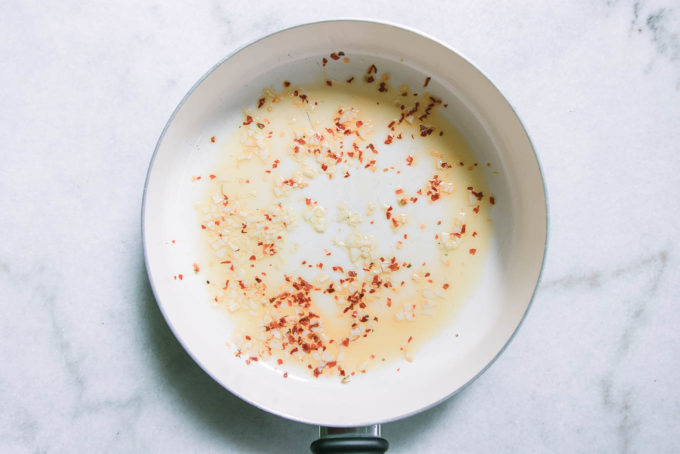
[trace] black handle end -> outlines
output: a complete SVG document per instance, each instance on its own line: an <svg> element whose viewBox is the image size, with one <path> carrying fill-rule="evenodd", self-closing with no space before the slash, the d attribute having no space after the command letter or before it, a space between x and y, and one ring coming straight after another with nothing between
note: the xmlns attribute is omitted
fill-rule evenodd
<svg viewBox="0 0 680 454"><path fill-rule="evenodd" d="M372 453L384 453L389 449L389 444L387 440L379 437L355 437L335 437L321 438L313 442L310 447L311 451L315 454L328 454L333 453L337 454L348 453L363 453L367 454Z"/></svg>

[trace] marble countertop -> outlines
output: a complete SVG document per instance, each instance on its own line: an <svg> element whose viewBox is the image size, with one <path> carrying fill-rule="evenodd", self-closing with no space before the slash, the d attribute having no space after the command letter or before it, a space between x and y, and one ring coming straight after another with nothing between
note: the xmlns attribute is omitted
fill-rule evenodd
<svg viewBox="0 0 680 454"><path fill-rule="evenodd" d="M3 2L0 6L0 139L3 162L0 168L0 294L0 452L305 452L317 428L284 420L247 405L218 386L191 360L171 334L156 305L146 277L140 240L140 206L146 169L161 128L183 95L206 70L237 46L282 27L335 16L378 18L421 29L453 46L484 70L514 105L532 137L544 170L550 205L550 238L545 271L532 308L515 340L497 362L471 386L439 406L411 418L382 426L394 453L427 452L503 453L526 452L680 452L680 327L678 232L680 217L675 196L680 188L680 4L670 0L575 2L370 2L350 0L322 5L318 2L187 2L183 5L160 2Z"/></svg>

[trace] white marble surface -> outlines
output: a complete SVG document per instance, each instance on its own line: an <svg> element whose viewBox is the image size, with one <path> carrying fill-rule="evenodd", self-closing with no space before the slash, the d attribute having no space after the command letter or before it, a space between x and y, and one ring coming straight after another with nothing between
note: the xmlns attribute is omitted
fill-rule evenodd
<svg viewBox="0 0 680 454"><path fill-rule="evenodd" d="M351 1L339 2L197 2L86 2L0 2L0 141L3 159L0 168L0 452L305 452L317 429L266 414L235 398L208 378L183 351L163 321L147 283L140 242L140 205L145 172L158 135L180 98L207 69L236 47L266 33L301 22L343 16L379 18L422 29L454 46L484 70L513 103L532 137L544 169L550 203L550 240L546 267L534 304L519 334L503 356L473 385L437 408L382 428L395 453L426 452L500 453L507 452L680 452L680 304L677 194L680 189L680 6L677 0L534 2Z"/></svg>

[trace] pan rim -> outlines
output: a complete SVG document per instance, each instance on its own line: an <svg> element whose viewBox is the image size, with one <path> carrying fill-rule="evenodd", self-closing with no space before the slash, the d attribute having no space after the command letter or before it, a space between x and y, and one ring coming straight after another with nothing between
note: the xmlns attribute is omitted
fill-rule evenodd
<svg viewBox="0 0 680 454"><path fill-rule="evenodd" d="M307 26L329 23L340 23L345 22L381 25L391 27L419 35L439 45L462 58L483 78L487 81L508 106L519 123L528 141L537 166L542 188L545 207L545 239L543 245L543 251L534 288L525 310L516 326L501 348L486 365L467 381L452 392L429 404L414 410L372 422L372 424L380 424L400 420L431 409L465 389L491 367L509 345L524 322L532 305L541 281L547 255L549 232L549 205L544 173L536 149L526 128L515 108L488 76L466 56L449 45L426 33L408 26L389 21L363 18L339 18L306 22L281 29L257 38L238 47L215 64L197 80L182 98L168 119L157 141L147 169L143 191L141 214L142 246L147 277L158 307L167 325L183 349L204 372L227 391L253 406L268 413L301 423L318 425L318 421L295 416L286 411L272 408L248 398L233 390L205 366L187 346L169 317L158 295L158 291L150 270L148 243L146 228L146 208L149 182L157 155L167 131L174 121L178 113L199 86L218 68L228 60L253 45L276 35ZM344 425L323 424L330 427L340 427ZM366 425L364 421L359 425Z"/></svg>

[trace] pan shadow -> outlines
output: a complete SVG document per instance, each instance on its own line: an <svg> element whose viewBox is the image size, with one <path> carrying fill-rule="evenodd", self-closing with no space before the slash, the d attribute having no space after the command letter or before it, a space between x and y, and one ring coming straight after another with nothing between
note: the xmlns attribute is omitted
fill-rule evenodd
<svg viewBox="0 0 680 454"><path fill-rule="evenodd" d="M404 419L382 425L382 434L389 442L394 451L401 452L421 452L425 448L419 440L425 439L425 434L441 425L446 414L450 412L450 408L456 405L456 395L452 397L432 408Z"/></svg>
<svg viewBox="0 0 680 454"><path fill-rule="evenodd" d="M190 419L188 427L201 427L202 437L206 434L217 443L240 453L254 452L302 453L309 452L309 444L318 437L317 427L288 420L271 414L251 405L229 392L202 370L186 352L170 330L158 307L142 261L138 278L141 297L141 314L147 325L145 332L153 352L153 371L161 380L183 408L184 417ZM391 442L390 452L405 452L398 448L411 444L407 442L430 430L453 399L428 411L403 420L383 425L383 436Z"/></svg>

